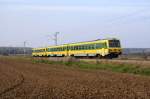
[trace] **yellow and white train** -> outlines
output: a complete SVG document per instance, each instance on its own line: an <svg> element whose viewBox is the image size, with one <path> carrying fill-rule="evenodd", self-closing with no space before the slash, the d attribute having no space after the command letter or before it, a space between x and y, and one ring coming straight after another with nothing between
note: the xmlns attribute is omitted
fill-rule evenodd
<svg viewBox="0 0 150 99"><path fill-rule="evenodd" d="M116 39L101 39L97 40L84 42L74 43L67 44L56 46L51 46L44 48L34 48L32 54L33 57L68 57L66 56L79 57L85 56L90 57L96 57L103 58L101 57L113 58L117 58L120 54L121 56L122 51L121 44L120 45L120 40Z"/></svg>

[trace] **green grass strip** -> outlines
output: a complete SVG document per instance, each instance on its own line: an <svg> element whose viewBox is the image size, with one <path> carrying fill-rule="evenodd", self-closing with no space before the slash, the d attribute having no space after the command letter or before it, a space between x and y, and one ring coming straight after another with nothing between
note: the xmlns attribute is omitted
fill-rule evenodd
<svg viewBox="0 0 150 99"><path fill-rule="evenodd" d="M106 70L115 72L126 73L136 74L141 75L150 76L150 68L141 68L138 66L126 64L121 64L105 63L101 63L95 64L97 63L93 64L95 63L92 64L87 62L58 62L46 60L32 60L34 64L35 63L40 63L51 64L55 64L62 65L70 67L77 67L83 69L95 69Z"/></svg>

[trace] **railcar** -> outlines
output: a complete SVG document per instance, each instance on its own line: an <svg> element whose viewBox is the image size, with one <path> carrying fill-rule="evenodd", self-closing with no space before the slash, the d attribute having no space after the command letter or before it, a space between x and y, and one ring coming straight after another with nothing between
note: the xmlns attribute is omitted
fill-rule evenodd
<svg viewBox="0 0 150 99"><path fill-rule="evenodd" d="M67 52L68 54L68 45L61 45L59 46L52 46L45 48L47 49L47 53L46 51L48 57L49 57L53 56L51 57L55 56L54 57L58 56L56 57L60 56L65 57L63 56L68 56Z"/></svg>
<svg viewBox="0 0 150 99"><path fill-rule="evenodd" d="M69 44L69 56L87 56L91 57L95 56L100 58L103 57L112 58L116 58L120 55L122 51L120 43L120 40L114 39L104 39L102 40L98 40L86 42L82 42L78 43Z"/></svg>
<svg viewBox="0 0 150 99"><path fill-rule="evenodd" d="M35 57L46 57L47 55L47 53L46 48L33 48L32 51L32 56Z"/></svg>
<svg viewBox="0 0 150 99"><path fill-rule="evenodd" d="M121 56L122 51L121 44L120 45L120 40L116 39L99 39L97 40L85 42L74 43L61 45L59 46L50 46L46 48L41 48L33 49L33 56L40 56L57 57L61 57L59 56L63 57L67 56L78 57L84 57L82 56L91 57L96 57L103 58L101 57L112 58L117 58L120 54Z"/></svg>

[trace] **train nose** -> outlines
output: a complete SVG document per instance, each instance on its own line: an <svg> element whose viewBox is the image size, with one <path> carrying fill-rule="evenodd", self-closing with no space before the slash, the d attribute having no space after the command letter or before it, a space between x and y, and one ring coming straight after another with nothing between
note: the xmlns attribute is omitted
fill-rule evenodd
<svg viewBox="0 0 150 99"><path fill-rule="evenodd" d="M121 52L121 49L109 49L109 52Z"/></svg>

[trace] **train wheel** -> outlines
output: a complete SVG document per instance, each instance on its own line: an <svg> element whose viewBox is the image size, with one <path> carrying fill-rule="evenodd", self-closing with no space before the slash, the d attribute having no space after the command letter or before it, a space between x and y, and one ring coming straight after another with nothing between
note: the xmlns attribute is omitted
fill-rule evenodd
<svg viewBox="0 0 150 99"><path fill-rule="evenodd" d="M102 56L99 54L98 54L95 56L99 59L102 59Z"/></svg>

